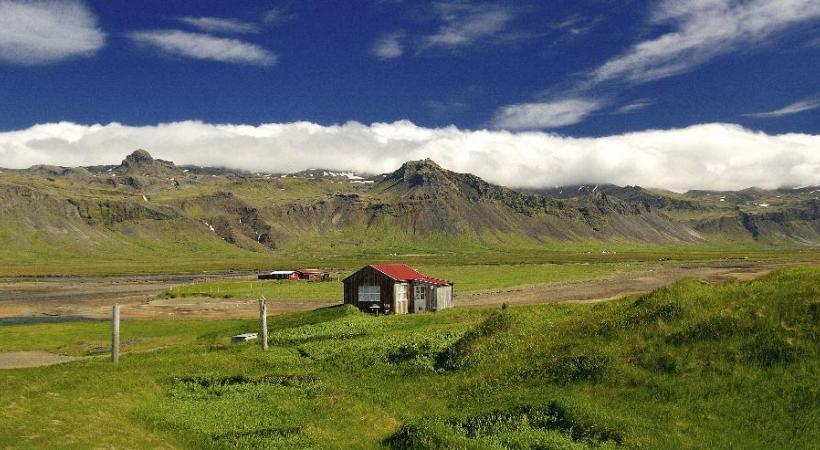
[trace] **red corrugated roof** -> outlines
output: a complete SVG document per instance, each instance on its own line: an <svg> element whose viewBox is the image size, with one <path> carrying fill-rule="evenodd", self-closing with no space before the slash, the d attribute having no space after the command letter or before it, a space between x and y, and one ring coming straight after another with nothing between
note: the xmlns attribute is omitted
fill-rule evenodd
<svg viewBox="0 0 820 450"><path fill-rule="evenodd" d="M373 264L370 266L396 281L420 281L438 285L446 285L451 284L447 281L428 277L418 272L405 264Z"/></svg>

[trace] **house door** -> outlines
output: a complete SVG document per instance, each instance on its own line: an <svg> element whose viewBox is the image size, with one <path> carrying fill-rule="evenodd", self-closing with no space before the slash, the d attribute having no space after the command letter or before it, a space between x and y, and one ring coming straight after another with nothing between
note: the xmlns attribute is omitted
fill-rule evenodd
<svg viewBox="0 0 820 450"><path fill-rule="evenodd" d="M394 296L395 300L395 314L408 314L408 285L406 284L397 283L395 286L395 292Z"/></svg>
<svg viewBox="0 0 820 450"><path fill-rule="evenodd" d="M413 312L422 312L426 310L426 290L424 286L414 286Z"/></svg>

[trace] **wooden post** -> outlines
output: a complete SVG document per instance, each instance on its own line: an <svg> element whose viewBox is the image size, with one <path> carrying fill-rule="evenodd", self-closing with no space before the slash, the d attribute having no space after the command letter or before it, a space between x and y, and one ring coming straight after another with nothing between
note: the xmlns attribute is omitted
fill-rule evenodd
<svg viewBox="0 0 820 450"><path fill-rule="evenodd" d="M120 305L116 304L113 306L112 323L112 342L111 355L113 363L117 363L119 359L120 335Z"/></svg>
<svg viewBox="0 0 820 450"><path fill-rule="evenodd" d="M267 351L268 349L268 333L267 320L266 299L263 295L259 299L260 316L261 334L262 350Z"/></svg>

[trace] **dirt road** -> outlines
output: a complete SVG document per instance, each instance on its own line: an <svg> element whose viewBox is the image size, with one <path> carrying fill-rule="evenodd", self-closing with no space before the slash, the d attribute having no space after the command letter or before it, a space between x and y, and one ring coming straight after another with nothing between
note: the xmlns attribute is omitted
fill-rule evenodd
<svg viewBox="0 0 820 450"><path fill-rule="evenodd" d="M123 305L123 317L130 319L200 319L255 318L257 313L256 299L159 298L158 294L173 286L205 278L186 276L144 277L58 278L18 281L0 280L0 323L12 323L18 321L49 320L59 321L78 317L103 319L109 317L111 304L118 303ZM696 278L712 282L754 278L772 271L777 265L752 263L745 265L701 265L681 266L660 264L644 271L621 273L593 280L554 283L472 292L456 293L455 302L459 307L480 307L505 303L514 304L602 301L651 290L683 278ZM308 310L340 303L331 299L308 301L269 301L269 312L275 314L290 311ZM208 279L225 279L237 276L232 274Z"/></svg>
<svg viewBox="0 0 820 450"><path fill-rule="evenodd" d="M457 298L457 305L464 307L478 307L505 303L514 304L552 303L561 302L595 302L615 299L634 294L647 292L685 278L693 278L715 283L732 280L745 280L757 278L771 272L777 266L769 265L727 267L723 266L658 266L645 271L621 273L599 279L553 283L459 294Z"/></svg>

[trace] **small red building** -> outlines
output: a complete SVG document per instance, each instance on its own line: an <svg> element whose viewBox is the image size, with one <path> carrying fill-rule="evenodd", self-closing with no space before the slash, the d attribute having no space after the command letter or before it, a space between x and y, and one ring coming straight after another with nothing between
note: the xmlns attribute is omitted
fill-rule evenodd
<svg viewBox="0 0 820 450"><path fill-rule="evenodd" d="M344 279L344 303L353 305L365 312L387 314L404 314L445 309L453 307L453 283L448 281L425 276L405 264L372 264L363 268Z"/></svg>
<svg viewBox="0 0 820 450"><path fill-rule="evenodd" d="M326 270L322 269L308 268L303 268L295 271L298 275L299 279L303 280L314 281L330 281L330 272Z"/></svg>
<svg viewBox="0 0 820 450"><path fill-rule="evenodd" d="M274 271L257 275L259 280L290 280L294 281L299 280L299 275L297 272L290 270L274 270Z"/></svg>

